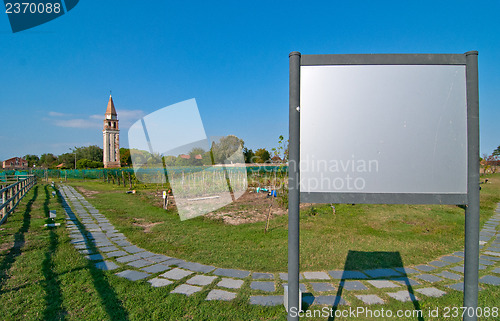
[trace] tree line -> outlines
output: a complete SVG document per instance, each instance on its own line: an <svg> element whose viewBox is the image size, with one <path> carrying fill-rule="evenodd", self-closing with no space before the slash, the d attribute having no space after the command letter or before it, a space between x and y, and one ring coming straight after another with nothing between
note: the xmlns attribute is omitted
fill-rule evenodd
<svg viewBox="0 0 500 321"><path fill-rule="evenodd" d="M284 140L284 136L279 136L278 141L278 146L269 151L265 148L259 148L254 151L244 146L244 141L233 135L229 135L221 138L217 141L212 142L210 148L193 147L189 152L181 153L177 155L163 156L146 151L134 149L120 148L120 162L122 167L132 166L132 164L157 165L161 164L169 166L199 166L223 163L227 161L240 164L243 160L246 163L286 163L288 156L288 142ZM103 168L103 149L96 145L82 147L73 147L70 151L59 155L55 155L51 153L46 153L39 156L30 154L25 155L24 159L28 161L29 168L66 169L74 169Z"/></svg>

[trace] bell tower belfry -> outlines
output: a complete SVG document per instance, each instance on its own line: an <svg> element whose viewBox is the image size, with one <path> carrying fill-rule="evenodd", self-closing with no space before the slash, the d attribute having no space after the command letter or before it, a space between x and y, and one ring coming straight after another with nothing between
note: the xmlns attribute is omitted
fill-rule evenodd
<svg viewBox="0 0 500 321"><path fill-rule="evenodd" d="M105 115L103 131L103 158L104 168L115 168L120 167L119 138L119 129L117 115L112 97L110 95Z"/></svg>

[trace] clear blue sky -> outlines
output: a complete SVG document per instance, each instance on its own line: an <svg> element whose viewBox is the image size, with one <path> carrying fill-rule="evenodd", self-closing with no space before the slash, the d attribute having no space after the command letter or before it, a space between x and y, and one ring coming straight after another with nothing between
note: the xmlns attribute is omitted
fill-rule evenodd
<svg viewBox="0 0 500 321"><path fill-rule="evenodd" d="M500 111L498 97L500 93L500 42L499 1L200 1L110 1L82 0L72 11L57 19L32 29L12 34L6 13L0 11L0 159L31 154L68 152L70 147L94 144L102 146L102 121L111 89L121 125L122 146L127 147L126 131L133 121L160 108L195 97L209 136L238 135L250 149L275 147L279 134L288 135L288 53L297 50L304 54L377 53L462 53L472 50L479 50L481 153L489 153L500 144Z"/></svg>

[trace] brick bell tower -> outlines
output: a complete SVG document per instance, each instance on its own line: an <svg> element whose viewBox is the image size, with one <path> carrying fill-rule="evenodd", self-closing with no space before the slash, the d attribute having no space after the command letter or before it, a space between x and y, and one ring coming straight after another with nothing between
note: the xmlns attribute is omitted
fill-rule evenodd
<svg viewBox="0 0 500 321"><path fill-rule="evenodd" d="M119 138L119 129L117 115L111 95L110 95L105 115L103 131L103 158L104 168L116 168L120 167Z"/></svg>

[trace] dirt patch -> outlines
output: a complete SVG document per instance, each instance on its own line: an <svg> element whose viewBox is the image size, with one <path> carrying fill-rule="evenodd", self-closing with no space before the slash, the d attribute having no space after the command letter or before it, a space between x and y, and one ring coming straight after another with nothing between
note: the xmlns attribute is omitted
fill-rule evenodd
<svg viewBox="0 0 500 321"><path fill-rule="evenodd" d="M14 246L14 242L6 242L8 243L0 244L0 252L2 252L10 249Z"/></svg>
<svg viewBox="0 0 500 321"><path fill-rule="evenodd" d="M145 220L140 218L136 218L133 220L136 220L132 223L135 227L136 226L142 227L144 232L147 233L148 233L152 232L152 228L157 225L163 223L161 222L145 222Z"/></svg>
<svg viewBox="0 0 500 321"><path fill-rule="evenodd" d="M225 224L235 225L258 222L267 220L268 214L272 220L272 218L286 214L286 210L280 207L276 198L267 197L267 193L256 193L252 191L248 191L234 202L214 212L207 214L205 217L212 219L221 219Z"/></svg>
<svg viewBox="0 0 500 321"><path fill-rule="evenodd" d="M97 191L86 190L85 188L78 186L76 186L76 189L82 193L85 197L90 198L94 198L93 194L94 195L100 193Z"/></svg>

